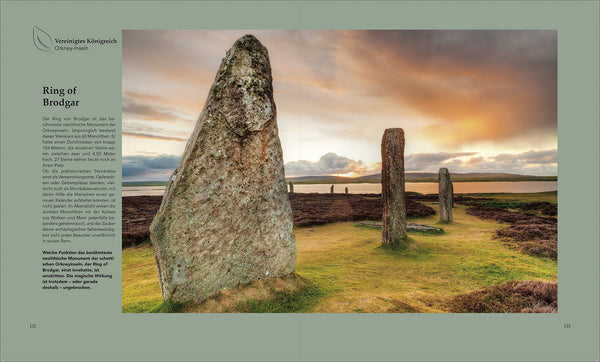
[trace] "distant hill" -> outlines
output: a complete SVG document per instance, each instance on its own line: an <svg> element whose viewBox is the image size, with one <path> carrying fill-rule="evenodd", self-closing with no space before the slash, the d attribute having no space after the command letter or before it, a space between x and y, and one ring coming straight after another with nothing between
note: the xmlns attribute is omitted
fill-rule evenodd
<svg viewBox="0 0 600 362"><path fill-rule="evenodd" d="M309 183L321 181L334 181L347 182L348 179L353 179L351 178L335 176L323 175L321 176L305 176L289 178L286 178L287 181L297 182L299 183L304 182Z"/></svg>
<svg viewBox="0 0 600 362"><path fill-rule="evenodd" d="M514 181L556 181L558 176L540 176L524 175L504 173L451 173L451 180L457 182L469 182ZM300 184L303 183L377 183L381 182L381 173L352 178L331 176L308 176L287 178L286 181ZM411 182L438 182L438 173L405 172L406 181Z"/></svg>

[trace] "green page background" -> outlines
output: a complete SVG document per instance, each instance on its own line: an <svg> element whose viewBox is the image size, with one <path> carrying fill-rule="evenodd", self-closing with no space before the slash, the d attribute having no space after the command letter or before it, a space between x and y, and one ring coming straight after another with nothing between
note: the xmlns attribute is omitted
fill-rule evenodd
<svg viewBox="0 0 600 362"><path fill-rule="evenodd" d="M176 2L142 1L119 2L49 1L2 1L1 173L1 312L1 360L78 360L182 360L321 360L326 361L349 360L598 360L599 286L599 146L599 3L595 1L463 2L354 1ZM114 280L94 289L93 293L53 294L40 291L40 155L41 115L53 115L41 107L41 86L79 87L80 114L121 115L121 29L554 29L558 30L559 206L559 313L550 315L369 314L233 315L153 315L121 314L120 238L90 244L90 248L112 250L120 257L113 265ZM33 25L62 36L105 37L119 39L119 45L70 54L40 52L33 46L31 35ZM30 323L37 323L37 329L29 329ZM56 115L66 114L58 108Z"/></svg>

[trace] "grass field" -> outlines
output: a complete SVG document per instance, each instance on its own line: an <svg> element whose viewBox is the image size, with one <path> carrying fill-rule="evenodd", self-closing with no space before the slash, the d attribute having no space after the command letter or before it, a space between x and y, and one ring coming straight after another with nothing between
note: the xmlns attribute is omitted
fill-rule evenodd
<svg viewBox="0 0 600 362"><path fill-rule="evenodd" d="M153 250L151 244L147 244L142 247L123 249L122 256L122 311L134 313L143 312L147 312L160 305L163 301L158 281L158 276L156 264L153 254Z"/></svg>
<svg viewBox="0 0 600 362"><path fill-rule="evenodd" d="M458 205L453 211L454 223L440 225L436 216L412 220L410 222L440 226L446 231L444 235L409 234L412 245L408 250L402 251L381 247L381 230L356 226L354 221L295 229L298 255L296 273L308 280L308 284L294 292L280 292L266 300L254 300L236 305L226 311L264 312L447 312L447 303L455 295L467 293L485 286L498 284L511 280L530 280L557 281L557 263L549 259L525 255L508 247L500 241L493 239L494 231L509 224L487 221L466 214L464 206ZM161 306L162 300L151 245L123 250L123 312L147 312ZM547 195L534 201L551 201L553 195ZM197 309L184 307L183 311L192 311Z"/></svg>

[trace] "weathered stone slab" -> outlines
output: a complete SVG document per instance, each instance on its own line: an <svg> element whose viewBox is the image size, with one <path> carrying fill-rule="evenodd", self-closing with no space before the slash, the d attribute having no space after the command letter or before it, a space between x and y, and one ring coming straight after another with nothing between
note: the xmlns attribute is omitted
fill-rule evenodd
<svg viewBox="0 0 600 362"><path fill-rule="evenodd" d="M236 41L223 59L205 105L178 166L171 178L159 209L151 225L150 230L163 298L180 302L191 301L198 302L220 291L258 279L287 275L294 271L296 259L295 237L292 232L293 222L284 173L282 150L278 134L270 64L267 50L254 36L246 35Z"/></svg>
<svg viewBox="0 0 600 362"><path fill-rule="evenodd" d="M405 245L407 233L406 221L405 183L404 172L404 148L405 144L404 131L400 128L385 129L381 146L382 162L382 184L383 216L382 223L383 227L382 234L382 244L387 245Z"/></svg>
<svg viewBox="0 0 600 362"><path fill-rule="evenodd" d="M451 181L449 172L447 168L439 168L439 211L440 221L445 222L452 222L453 193L453 186Z"/></svg>
<svg viewBox="0 0 600 362"><path fill-rule="evenodd" d="M334 185L332 184L330 188L330 194L334 194Z"/></svg>
<svg viewBox="0 0 600 362"><path fill-rule="evenodd" d="M289 182L289 193L292 193L293 195L294 191L294 186L292 182Z"/></svg>

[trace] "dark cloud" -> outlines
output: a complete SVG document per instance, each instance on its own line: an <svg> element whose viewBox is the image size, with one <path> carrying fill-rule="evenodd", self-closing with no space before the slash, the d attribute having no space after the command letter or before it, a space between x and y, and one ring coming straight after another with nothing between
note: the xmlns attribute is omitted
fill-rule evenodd
<svg viewBox="0 0 600 362"><path fill-rule="evenodd" d="M451 70L463 72L465 68L473 68L475 73L483 69L494 70L517 66L522 67L529 67L543 65L554 67L557 55L556 51L557 31L537 30L408 30L396 31L381 30L362 32L358 33L367 46L389 52L399 58L405 58L404 63L411 64L416 70L436 73Z"/></svg>
<svg viewBox="0 0 600 362"><path fill-rule="evenodd" d="M535 151L530 151L524 152L517 154L501 154L497 155L492 159L496 162L499 162L505 164L556 164L558 161L558 155L557 148L553 150Z"/></svg>
<svg viewBox="0 0 600 362"><path fill-rule="evenodd" d="M143 156L124 156L122 159L122 176L125 181L132 180L166 180L171 173L178 165L180 157L171 155L147 156Z"/></svg>
<svg viewBox="0 0 600 362"><path fill-rule="evenodd" d="M346 32L342 43L348 48L348 55L343 62L347 73L352 75L365 95L384 98L410 108L433 121L432 125L423 128L420 136L434 140L446 146L454 146L467 142L487 140L495 141L508 139L530 132L557 133L557 31L506 31L502 30L486 31L416 31L380 31Z"/></svg>
<svg viewBox="0 0 600 362"><path fill-rule="evenodd" d="M527 175L557 175L557 163L558 149L552 149L551 150L529 151L516 154L500 154L487 157L480 156L471 158L465 161L459 160L454 160L443 165L448 168L453 172L489 172L512 173Z"/></svg>

